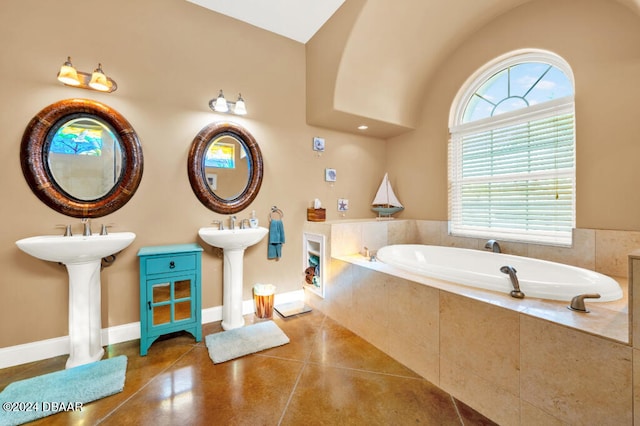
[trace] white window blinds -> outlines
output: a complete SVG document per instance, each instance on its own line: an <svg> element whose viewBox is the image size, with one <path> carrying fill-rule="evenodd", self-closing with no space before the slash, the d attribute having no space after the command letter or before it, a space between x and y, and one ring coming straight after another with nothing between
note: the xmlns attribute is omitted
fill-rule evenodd
<svg viewBox="0 0 640 426"><path fill-rule="evenodd" d="M449 148L449 201L450 233L454 235L562 245L571 245L572 230L575 225L575 153L574 108L573 97L569 96L524 109L452 127Z"/></svg>

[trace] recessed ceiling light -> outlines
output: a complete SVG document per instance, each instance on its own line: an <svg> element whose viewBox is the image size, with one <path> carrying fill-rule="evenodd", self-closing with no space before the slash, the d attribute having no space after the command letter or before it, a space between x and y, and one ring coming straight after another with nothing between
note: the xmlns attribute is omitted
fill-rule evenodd
<svg viewBox="0 0 640 426"><path fill-rule="evenodd" d="M366 125L362 125L358 126L358 129L361 130L367 130L368 128L368 126Z"/></svg>

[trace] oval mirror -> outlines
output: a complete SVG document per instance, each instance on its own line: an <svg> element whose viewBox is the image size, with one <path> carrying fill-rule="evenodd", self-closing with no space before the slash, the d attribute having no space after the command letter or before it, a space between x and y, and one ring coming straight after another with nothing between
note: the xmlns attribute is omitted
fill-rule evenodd
<svg viewBox="0 0 640 426"><path fill-rule="evenodd" d="M69 99L50 105L38 113L29 123L22 138L21 151L21 163L24 176L35 195L48 206L62 214L80 218L95 218L109 214L126 204L136 191L141 179L143 168L142 151L136 133L126 119L110 107L95 101L83 99Z"/></svg>
<svg viewBox="0 0 640 426"><path fill-rule="evenodd" d="M228 122L218 122L207 125L197 134L192 143L189 154L188 163L188 174L192 189L199 200L208 208L218 213L225 214L230 214L238 212L246 208L257 195L262 182L263 172L263 162L260 148L251 134L240 125Z"/></svg>

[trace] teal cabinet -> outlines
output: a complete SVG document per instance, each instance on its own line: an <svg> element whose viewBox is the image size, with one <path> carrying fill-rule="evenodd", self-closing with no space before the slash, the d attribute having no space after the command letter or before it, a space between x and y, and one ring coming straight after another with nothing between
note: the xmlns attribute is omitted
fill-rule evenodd
<svg viewBox="0 0 640 426"><path fill-rule="evenodd" d="M151 344L160 336L180 331L186 331L192 334L197 342L202 341L201 310L201 257L202 247L197 244L174 245L143 247L138 252L140 267L140 355L146 355Z"/></svg>

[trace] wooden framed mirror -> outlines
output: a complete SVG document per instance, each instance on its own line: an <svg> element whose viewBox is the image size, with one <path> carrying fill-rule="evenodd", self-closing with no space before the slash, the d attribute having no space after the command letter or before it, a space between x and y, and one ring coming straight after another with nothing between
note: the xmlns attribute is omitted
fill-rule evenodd
<svg viewBox="0 0 640 426"><path fill-rule="evenodd" d="M248 131L238 124L230 122L215 122L204 127L196 136L191 145L188 160L188 174L191 186L197 198L208 208L215 212L223 214L233 214L246 208L254 199L257 195L261 185L263 176L263 161L260 149L255 139Z"/></svg>
<svg viewBox="0 0 640 426"><path fill-rule="evenodd" d="M136 132L121 114L104 104L89 99L67 99L47 106L30 121L24 133L21 144L20 157L23 174L33 193L48 206L61 214L78 218L97 218L112 213L128 202L138 188L143 172L143 154Z"/></svg>

